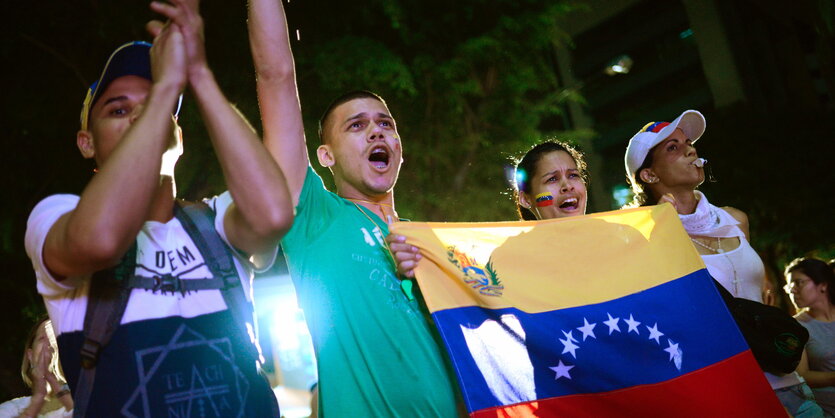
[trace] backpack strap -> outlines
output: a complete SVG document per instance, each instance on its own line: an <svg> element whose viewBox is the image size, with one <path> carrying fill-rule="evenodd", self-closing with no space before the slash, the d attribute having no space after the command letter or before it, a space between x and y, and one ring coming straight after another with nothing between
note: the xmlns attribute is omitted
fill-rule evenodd
<svg viewBox="0 0 835 418"><path fill-rule="evenodd" d="M74 410L73 416L86 416L95 378L96 367L101 350L108 343L121 321L130 293L131 289L122 285L121 279L134 272L137 247L135 242L117 266L94 273L91 278L83 329L84 341L80 351L80 363L79 376L73 391Z"/></svg>
<svg viewBox="0 0 835 418"><path fill-rule="evenodd" d="M126 279L125 285L130 288L137 288L147 290L154 292L171 293L179 292L184 295L192 291L209 290L223 290L226 286L225 281L220 278L190 279L181 279L170 274L156 275L152 277L133 275Z"/></svg>
<svg viewBox="0 0 835 418"><path fill-rule="evenodd" d="M253 305L247 301L242 285L229 248L222 240L215 228L215 212L206 204L202 202L188 203L178 201L174 211L176 217L180 222L197 247L215 279L222 279L223 286L219 289L221 293L234 322L234 328L240 330L240 337L249 342L246 346L255 360L264 363L255 337L257 329L255 319Z"/></svg>

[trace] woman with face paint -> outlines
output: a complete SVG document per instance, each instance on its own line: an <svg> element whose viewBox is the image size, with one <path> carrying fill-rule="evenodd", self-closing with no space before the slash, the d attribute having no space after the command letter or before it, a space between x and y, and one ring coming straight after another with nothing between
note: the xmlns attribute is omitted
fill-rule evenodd
<svg viewBox="0 0 835 418"><path fill-rule="evenodd" d="M695 248L701 256L711 276L734 296L762 303L765 274L764 264L749 242L749 227L747 215L736 208L714 206L697 188L705 181L704 164L708 161L699 157L694 144L704 134L706 123L702 113L688 109L671 122L650 122L630 139L625 156L626 173L636 198L631 206L652 205L668 202L674 206ZM819 411L809 388L796 372L781 376L765 373L766 377L783 405L794 416L800 414Z"/></svg>
<svg viewBox="0 0 835 418"><path fill-rule="evenodd" d="M558 141L550 140L541 143L530 149L518 162L515 171L515 195L518 213L522 220L542 220L582 215L585 214L587 202L586 175L586 165L582 154L569 145Z"/></svg>
<svg viewBox="0 0 835 418"><path fill-rule="evenodd" d="M532 147L516 164L514 195L520 220L542 220L583 215L587 207L586 164L581 153L566 143L554 140L549 140ZM405 237L398 235L389 235L387 239L398 266L398 272L405 277L414 277L414 268L422 257L417 247L405 243Z"/></svg>

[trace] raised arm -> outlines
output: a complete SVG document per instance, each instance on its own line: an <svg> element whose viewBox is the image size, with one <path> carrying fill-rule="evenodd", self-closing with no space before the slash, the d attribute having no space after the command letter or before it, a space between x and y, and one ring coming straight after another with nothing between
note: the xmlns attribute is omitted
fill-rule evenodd
<svg viewBox="0 0 835 418"><path fill-rule="evenodd" d="M143 90L128 94L124 100L105 104L98 102L91 112L91 118L96 117L109 124L131 122L108 156L98 156L98 172L82 192L77 208L58 219L47 234L43 250L45 265L59 280L69 276L84 275L116 264L135 239L148 214L152 199L160 181L161 157L171 140L174 130L171 114L180 93L186 82L185 59L182 36L178 30L166 30L157 36L151 49L151 59L154 82L145 99ZM90 131L80 131L78 135L79 146L86 157L95 157L93 141L105 138L94 138Z"/></svg>
<svg viewBox="0 0 835 418"><path fill-rule="evenodd" d="M199 12L199 0L172 0L170 4L157 2L152 3L153 10L166 16L182 30L186 50L189 85L195 97L208 132L217 154L234 203L227 212L224 222L227 237L233 246L250 254L259 254L274 248L279 240L292 224L293 210L285 178L281 170L264 147L253 129L241 114L230 104L221 91L206 61L203 34L203 22Z"/></svg>
<svg viewBox="0 0 835 418"><path fill-rule="evenodd" d="M285 174L293 201L293 206L297 204L309 163L295 75L294 63L290 46L286 18L280 0L250 0L248 25L250 41L257 79L257 88L264 133L264 141L265 145Z"/></svg>

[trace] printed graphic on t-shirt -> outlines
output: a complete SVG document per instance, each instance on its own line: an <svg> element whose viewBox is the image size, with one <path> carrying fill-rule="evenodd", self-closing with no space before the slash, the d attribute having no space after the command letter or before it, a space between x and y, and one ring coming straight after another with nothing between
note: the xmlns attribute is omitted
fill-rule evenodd
<svg viewBox="0 0 835 418"><path fill-rule="evenodd" d="M147 257L144 251L138 251L137 256L136 274L145 277L163 276L169 274L175 277L187 276L192 277L209 278L208 270L205 270L196 276L188 274L206 265L196 248L190 248L191 243L188 245L177 246L172 249L158 249L154 252L152 257Z"/></svg>
<svg viewBox="0 0 835 418"><path fill-rule="evenodd" d="M123 324L115 332L110 342L100 354L88 416L164 417L236 417L269 415L272 411L274 395L266 381L257 372L256 361L248 341L236 326L229 310L191 318L171 317ZM79 353L84 340L83 332L73 332L58 337L65 374L74 390L80 371Z"/></svg>
<svg viewBox="0 0 835 418"><path fill-rule="evenodd" d="M360 227L359 231L364 242L369 247L368 251L354 252L350 255L353 262L370 265L368 280L388 291L385 303L394 308L405 312L414 318L422 315L408 302L400 287L400 280L394 273L392 260L382 232L378 226L374 226L370 232L366 227Z"/></svg>
<svg viewBox="0 0 835 418"><path fill-rule="evenodd" d="M135 352L135 364L139 384L122 408L121 413L127 416L157 416L164 412L167 417L234 417L243 415L249 385L243 373L235 362L235 357L229 337L208 339L183 323L167 343L142 349Z"/></svg>
<svg viewBox="0 0 835 418"><path fill-rule="evenodd" d="M360 229L363 234L364 241L370 246L374 247L378 245L385 248L384 239L382 233L379 227L375 226L370 233L365 227L361 227Z"/></svg>

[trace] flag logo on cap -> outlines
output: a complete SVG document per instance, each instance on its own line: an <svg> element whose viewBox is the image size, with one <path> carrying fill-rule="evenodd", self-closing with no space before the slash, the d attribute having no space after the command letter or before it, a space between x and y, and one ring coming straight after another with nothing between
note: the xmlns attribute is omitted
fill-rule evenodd
<svg viewBox="0 0 835 418"><path fill-rule="evenodd" d="M670 124L669 122L650 122L642 128L639 132L650 132L657 133Z"/></svg>

